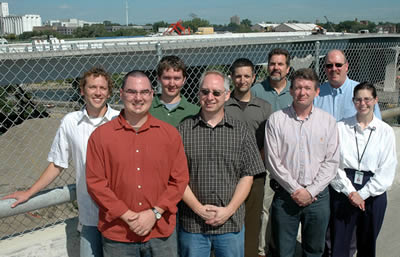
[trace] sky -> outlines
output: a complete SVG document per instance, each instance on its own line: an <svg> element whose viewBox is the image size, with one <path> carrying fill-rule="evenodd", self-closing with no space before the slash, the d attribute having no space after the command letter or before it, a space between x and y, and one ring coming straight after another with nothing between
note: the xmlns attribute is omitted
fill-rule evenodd
<svg viewBox="0 0 400 257"><path fill-rule="evenodd" d="M242 19L248 18L253 24L264 21L280 23L290 20L296 20L304 22L316 22L314 21L327 22L323 16L327 16L330 21L336 23L346 20L368 20L376 22L385 21L400 23L400 0L337 0L333 1L315 0L294 0L278 1L256 0L203 0L199 1L181 0L8 0L9 12L14 15L33 14L40 14L42 21L73 18L94 22L102 22L106 20L122 24L126 24L126 2L128 3L129 17L128 22L140 25L162 21L171 23L180 20L190 20L193 14L200 18L208 20L213 24L229 24L231 16L237 15Z"/></svg>

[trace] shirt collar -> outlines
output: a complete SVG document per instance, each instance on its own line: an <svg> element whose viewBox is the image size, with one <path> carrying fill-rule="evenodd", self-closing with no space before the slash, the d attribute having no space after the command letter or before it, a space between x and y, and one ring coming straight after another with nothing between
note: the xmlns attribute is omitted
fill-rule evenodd
<svg viewBox="0 0 400 257"><path fill-rule="evenodd" d="M356 130L361 130L361 127L356 117L356 115L355 115L351 117L349 122L349 126L352 128L356 127L358 129ZM365 129L374 130L378 127L378 120L376 116L374 115L372 120Z"/></svg>
<svg viewBox="0 0 400 257"><path fill-rule="evenodd" d="M202 118L200 114L201 114L201 109L200 112L196 115L192 117L194 117L194 121L193 128L201 125L204 126L208 127L209 126L207 122ZM233 123L232 121L233 119L226 115L226 112L224 112L224 116L223 119L214 127L223 126L233 127Z"/></svg>
<svg viewBox="0 0 400 257"><path fill-rule="evenodd" d="M306 120L303 120L299 119L295 110L293 106L293 103L289 108L289 110L293 118L298 121L305 121L309 119L310 119L310 118L312 115L314 111L315 106L313 104L312 107L310 114L304 119Z"/></svg>
<svg viewBox="0 0 400 257"><path fill-rule="evenodd" d="M132 130L133 131L139 133L143 132L153 127L160 127L160 121L155 118L149 113L148 114L146 122L142 125L138 131L137 131L128 123L124 117L124 114L125 110L123 109L120 113L117 119L118 122L115 123L114 128L115 129L117 130L122 129Z"/></svg>
<svg viewBox="0 0 400 257"><path fill-rule="evenodd" d="M153 102L155 103L152 105L156 108L161 106L164 107L164 103L162 103L160 98L161 96L161 94L160 94L155 97L154 96ZM182 95L181 94L181 98L179 103L177 107L175 108L185 109L185 105L186 106L188 102L186 98Z"/></svg>
<svg viewBox="0 0 400 257"><path fill-rule="evenodd" d="M345 86L346 88L349 83L349 79L346 75L346 79L345 81L339 88L335 88L330 85L332 84L329 84L332 91L332 92L336 92L336 94L343 94L345 91Z"/></svg>
<svg viewBox="0 0 400 257"><path fill-rule="evenodd" d="M90 122L90 118L87 112L86 105L81 109L81 110L77 118L77 122L80 123L84 121ZM107 108L106 112L102 118L101 121L105 120L108 121L112 120L113 119L113 115L111 109L111 108L107 103ZM95 124L93 125L98 125L96 124Z"/></svg>
<svg viewBox="0 0 400 257"><path fill-rule="evenodd" d="M226 103L226 105L239 105L240 100L234 97L234 90L233 90L229 99ZM250 94L250 102L249 100L248 105L252 105L261 107L259 103L257 102L255 97L253 93L251 91Z"/></svg>

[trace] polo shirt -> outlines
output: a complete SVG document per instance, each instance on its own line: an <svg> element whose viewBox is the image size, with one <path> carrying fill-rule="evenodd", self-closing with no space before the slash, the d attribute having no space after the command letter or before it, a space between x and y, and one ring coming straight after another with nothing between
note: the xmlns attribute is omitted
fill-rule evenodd
<svg viewBox="0 0 400 257"><path fill-rule="evenodd" d="M137 132L125 119L122 112L117 118L93 131L88 143L86 172L88 188L88 192L99 206L99 222L98 227L104 237L118 242L144 242L154 238L169 237L174 230L176 221L177 204L181 199L188 182L188 171L187 162L181 138L176 128L149 115L147 120ZM149 209L156 206L166 210L148 235L141 237L130 230L128 225L119 217L129 209L135 212L139 212Z"/></svg>
<svg viewBox="0 0 400 257"><path fill-rule="evenodd" d="M98 222L98 207L89 195L87 191L86 176L86 172L85 168L86 164L86 151L89 138L92 132L99 126L113 119L119 115L119 111L113 109L109 106L107 106L107 110L105 114L98 123L93 123L93 119L90 118L85 107L78 111L72 112L64 116L58 129L50 150L47 160L62 168L67 169L69 165L69 160L72 159L76 173L76 181L77 199L79 210L79 219L80 223L86 226L97 226Z"/></svg>
<svg viewBox="0 0 400 257"><path fill-rule="evenodd" d="M260 98L266 101L271 104L273 113L274 111L280 110L291 105L293 100L292 96L290 94L290 85L291 85L290 81L286 80L286 87L278 94L275 89L271 87L270 83L270 79L268 76L268 78L260 83L255 84L251 89L251 91L254 95L255 96Z"/></svg>
<svg viewBox="0 0 400 257"><path fill-rule="evenodd" d="M197 114L201 108L199 106L189 103L185 97L181 95L181 99L179 105L175 108L169 111L165 106L160 100L160 94L154 97L151 107L149 111L153 116L174 126L177 127L181 121L188 117Z"/></svg>
<svg viewBox="0 0 400 257"><path fill-rule="evenodd" d="M241 178L247 176L252 176L266 172L258 150L253 133L248 128L245 124L226 115L225 114L221 122L214 127L209 126L199 114L183 121L177 128L181 134L189 167L189 186L198 200L203 204L209 204L217 206L227 206L231 200L233 196L238 183ZM179 210L179 224L188 232L193 233L220 234L240 231L244 223L245 208L243 203L237 210L223 225L216 227L206 224L204 220L196 214L182 201Z"/></svg>
<svg viewBox="0 0 400 257"><path fill-rule="evenodd" d="M314 99L314 104L315 106L324 110L334 116L337 121L354 116L357 112L354 105L353 100L352 102L354 88L359 84L359 82L352 80L347 77L343 85L338 88L333 88L328 81L324 83L320 86L320 92L318 96ZM381 115L378 103L376 104L374 110L375 116L381 119Z"/></svg>
<svg viewBox="0 0 400 257"><path fill-rule="evenodd" d="M233 91L229 100L225 104L225 113L235 119L239 120L247 124L250 130L256 135L257 143L260 150L263 146L264 142L265 123L268 118L272 112L271 104L251 94L251 98L246 107L243 110L240 105L239 100L234 97L234 91Z"/></svg>

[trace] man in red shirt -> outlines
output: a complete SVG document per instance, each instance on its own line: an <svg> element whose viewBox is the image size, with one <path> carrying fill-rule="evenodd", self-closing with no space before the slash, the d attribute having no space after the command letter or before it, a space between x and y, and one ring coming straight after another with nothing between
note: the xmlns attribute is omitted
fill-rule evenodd
<svg viewBox="0 0 400 257"><path fill-rule="evenodd" d="M124 104L124 108L118 118L100 127L93 132L88 142L86 171L88 191L99 207L99 222L98 227L103 237L103 248L105 257L110 256L177 256L176 234L175 230L177 206L188 183L188 167L181 138L177 130L172 126L151 116L148 111L152 103L153 93L149 79L144 73L137 71L131 71L125 77L120 92L120 96Z"/></svg>

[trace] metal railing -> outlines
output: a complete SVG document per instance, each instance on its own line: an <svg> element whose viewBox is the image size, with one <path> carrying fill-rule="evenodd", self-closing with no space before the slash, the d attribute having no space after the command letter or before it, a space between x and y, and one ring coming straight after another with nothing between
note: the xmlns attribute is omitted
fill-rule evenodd
<svg viewBox="0 0 400 257"><path fill-rule="evenodd" d="M36 181L47 166L47 154L61 118L67 113L79 109L82 105L76 79L85 71L94 66L101 66L110 72L115 83L115 90L109 102L118 106L120 102L118 90L124 74L133 69L144 70L149 76L154 88L158 87L155 69L160 58L165 55L177 55L183 59L188 67L188 76L186 84L182 92L192 103L197 103L197 84L202 73L208 69L217 69L227 73L232 62L239 57L247 57L256 64L257 80L262 81L267 75L265 68L269 51L274 48L279 47L288 49L292 56L292 67L296 69L304 67L316 68L321 81L327 80L323 70L324 57L330 49L341 49L346 53L349 64L349 77L358 81L370 81L378 87L378 94L382 111L398 107L399 91L399 68L400 36L378 36L295 37L237 38L218 40L172 40L146 44L105 45L100 49L78 49L46 52L0 53L0 73L3 77L0 81L0 156L1 160L0 175L2 179L0 185L0 196L29 187ZM77 205L67 199L67 203L59 204L46 208L6 217L0 218L0 239L16 235L62 221L77 215ZM74 169L71 164L48 188L53 188L75 183ZM1 208L10 203L0 202Z"/></svg>

